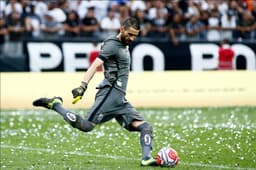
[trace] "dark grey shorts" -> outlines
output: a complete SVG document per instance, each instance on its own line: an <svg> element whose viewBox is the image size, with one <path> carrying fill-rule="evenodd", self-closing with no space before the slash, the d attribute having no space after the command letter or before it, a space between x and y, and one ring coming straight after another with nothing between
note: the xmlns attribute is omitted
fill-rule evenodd
<svg viewBox="0 0 256 170"><path fill-rule="evenodd" d="M95 101L92 107L88 112L87 115L87 119L92 122L96 124L100 124L110 120L110 119L115 118L120 125L130 131L134 130L130 127L131 122L135 120L139 120L143 121L144 119L143 118L135 109L125 98L125 94L119 90L113 87L104 87L106 88L99 89L97 93L96 94Z"/></svg>

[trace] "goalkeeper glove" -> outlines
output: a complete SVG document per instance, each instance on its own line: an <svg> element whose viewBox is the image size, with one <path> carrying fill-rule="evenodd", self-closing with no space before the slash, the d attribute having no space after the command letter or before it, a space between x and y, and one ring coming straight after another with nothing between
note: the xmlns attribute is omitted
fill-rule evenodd
<svg viewBox="0 0 256 170"><path fill-rule="evenodd" d="M84 82L81 82L81 85L78 87L72 90L73 98L72 104L73 102L73 104L77 103L80 99L81 101L82 96L83 96L85 91L86 91L88 83Z"/></svg>

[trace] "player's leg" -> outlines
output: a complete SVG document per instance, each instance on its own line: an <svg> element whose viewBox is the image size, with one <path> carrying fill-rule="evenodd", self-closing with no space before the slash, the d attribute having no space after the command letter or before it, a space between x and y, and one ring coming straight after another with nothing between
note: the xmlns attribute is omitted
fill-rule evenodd
<svg viewBox="0 0 256 170"><path fill-rule="evenodd" d="M151 152L153 147L152 148L153 142L153 130L152 126L148 123L144 121L140 120L134 120L133 122L132 120L131 126L135 131L139 131L140 133L140 142L142 150L142 158L141 165L143 166L156 165L156 160L151 156Z"/></svg>
<svg viewBox="0 0 256 170"><path fill-rule="evenodd" d="M115 117L118 123L123 127L129 131L136 131L140 132L140 142L142 150L142 158L141 165L144 166L154 166L156 165L156 161L155 160L151 155L153 140L153 130L152 126L148 123L144 121L143 117L129 104L127 104L128 108L126 108L119 111L127 114L125 114L119 115Z"/></svg>
<svg viewBox="0 0 256 170"><path fill-rule="evenodd" d="M70 124L73 127L85 132L88 132L92 130L95 126L95 124L91 122L86 119L82 118L81 116L74 113L66 109L62 106L63 101L61 97L55 97L51 98L41 98L34 101L33 104L35 106L45 107L45 108L53 110L60 114L66 122Z"/></svg>
<svg viewBox="0 0 256 170"><path fill-rule="evenodd" d="M101 124L106 122L112 119L113 118L115 118L118 113L118 110L123 107L121 107L123 103L122 96L125 94L122 92L112 87L107 87L109 86L102 88L97 92L96 97L94 104L88 112L87 115L87 120L88 120L95 123L96 124Z"/></svg>
<svg viewBox="0 0 256 170"><path fill-rule="evenodd" d="M86 118L82 118L80 115L76 114L73 112L66 109L62 106L62 100L60 97L46 98L41 98L37 100L36 99L33 103L34 106L39 106L54 110L62 116L66 122L67 122L72 126L82 131L87 132L91 131L96 125L97 124L101 123L110 119L109 117L104 117L103 114L103 112L109 104L110 106L113 104L111 98L109 94L110 94L112 88L105 88L100 90L99 90L96 95L95 101L92 107L88 112ZM102 120L103 117L105 118Z"/></svg>

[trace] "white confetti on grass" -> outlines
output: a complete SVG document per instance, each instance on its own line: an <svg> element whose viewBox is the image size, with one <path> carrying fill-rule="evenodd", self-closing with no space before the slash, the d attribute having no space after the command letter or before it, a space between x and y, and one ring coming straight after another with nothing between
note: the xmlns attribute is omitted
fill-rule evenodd
<svg viewBox="0 0 256 170"><path fill-rule="evenodd" d="M210 115L210 119L204 115L204 111L200 109L183 109L170 112L167 110L154 111L150 110L141 111L146 120L155 120L151 123L154 128L155 140L158 146L169 146L173 141L177 141L176 143L180 144L177 148L179 152L191 158L196 158L198 149L203 148L205 152L201 154L209 157L209 153L217 155L221 154L222 150L227 149L235 155L239 155L238 159L243 160L247 157L248 159L248 154L253 153L252 139L255 139L256 129L256 125L255 120L250 120L246 114L244 116L236 109L229 113L216 113ZM49 141L56 138L60 139L60 142L69 144L75 149L74 152L81 152L90 146L97 153L102 153L102 148L106 148L110 147L110 141L113 148L111 151L105 154L110 157L114 155L122 155L122 150L129 150L128 155L138 157L138 151L133 148L138 148L138 146L128 141L132 140L122 128L117 128L116 123L105 125L100 126L95 130L91 132L84 138L97 138L94 145L87 143L79 147L71 141L79 140L79 133L70 126L61 121L61 117L50 112L46 112L40 115L35 112L25 112L10 112L14 116L9 119L4 114L1 118L1 125L8 122L11 129L1 127L1 136L7 138L10 136L21 136L24 138L17 144L21 147L27 147L25 140L28 136L36 136L42 138L42 140ZM214 160L206 160L208 164L198 163L190 163L195 165L203 165L211 167ZM53 149L58 150L58 147L49 142L46 142L47 149ZM249 150L245 150L245 146L242 146L241 139L243 139ZM215 147L211 145L214 143L225 146L223 147ZM101 139L109 140L109 142L104 143L100 143ZM222 167L224 169L229 166L216 165L216 168ZM219 121L218 118L215 114L220 114L221 119ZM46 126L42 126L46 121L50 123ZM138 133L131 136L134 137L139 138ZM235 140L241 141L236 144L232 143ZM197 136L208 136L204 139ZM208 143L201 143L204 141L208 141ZM48 152L54 154L56 151ZM223 134L218 134L221 130ZM227 137L222 135L227 133ZM3 141L1 145L6 145ZM13 148L11 152L16 152ZM122 142L118 142L120 138ZM43 147L39 145L35 147ZM213 113L216 110L212 109ZM189 145L194 146L189 148ZM96 147L100 145L102 147ZM161 134L160 136L156 134Z"/></svg>
<svg viewBox="0 0 256 170"><path fill-rule="evenodd" d="M22 146L15 146L5 145L1 145L2 148L6 149L10 149L14 152L16 151L14 150L32 151L40 152L44 152L52 154L60 154L66 156L64 157L68 157L68 155L74 155L91 157L104 158L120 160L120 159L127 160L139 161L140 159L133 158L124 156L115 156L107 154L105 155L94 154L82 152L74 151L64 151L54 150L51 148L47 149L41 148L34 148ZM225 169L244 170L254 170L254 168L248 168L232 167L228 166L211 164L197 163L192 163L180 162L180 164L188 165L192 167L206 167L220 169ZM53 163L49 161L48 164L52 164ZM4 167L3 165L2 167Z"/></svg>

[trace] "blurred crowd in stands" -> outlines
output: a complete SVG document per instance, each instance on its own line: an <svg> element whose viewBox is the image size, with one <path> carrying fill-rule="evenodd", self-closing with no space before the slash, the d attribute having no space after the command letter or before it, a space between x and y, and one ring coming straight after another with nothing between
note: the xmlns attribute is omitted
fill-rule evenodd
<svg viewBox="0 0 256 170"><path fill-rule="evenodd" d="M141 27L140 37L161 38L171 40L176 46L181 41L192 41L196 40L217 41L224 39L235 40L239 41L256 39L256 0L143 0L70 0L9 0L5 1L0 1L0 43L1 47L5 42L19 42L26 38L43 39L68 38L94 37L104 39L109 35L118 31L121 23L124 19L130 16L134 16L139 20Z"/></svg>

